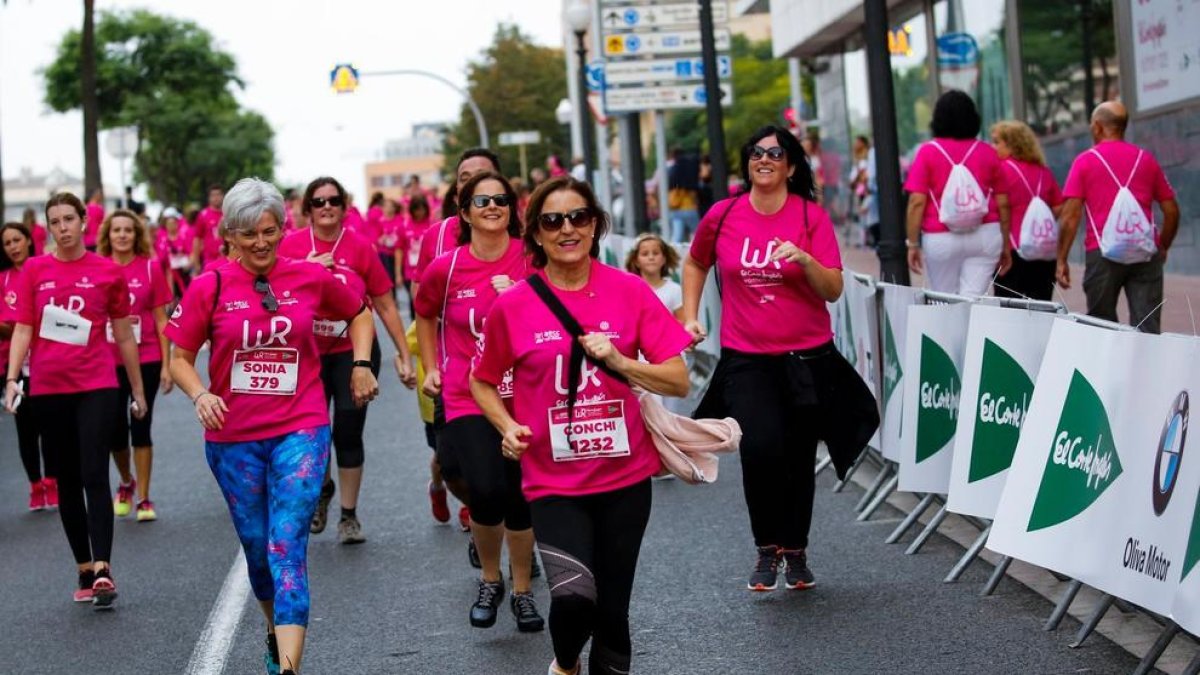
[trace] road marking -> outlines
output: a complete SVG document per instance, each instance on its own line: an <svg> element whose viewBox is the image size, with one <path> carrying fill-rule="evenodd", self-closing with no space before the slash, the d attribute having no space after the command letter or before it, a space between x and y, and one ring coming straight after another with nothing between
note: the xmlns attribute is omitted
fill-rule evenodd
<svg viewBox="0 0 1200 675"><path fill-rule="evenodd" d="M185 672L189 675L220 675L223 671L233 644L234 636L250 595L247 567L243 553L239 550L209 615L204 629L199 638Z"/></svg>

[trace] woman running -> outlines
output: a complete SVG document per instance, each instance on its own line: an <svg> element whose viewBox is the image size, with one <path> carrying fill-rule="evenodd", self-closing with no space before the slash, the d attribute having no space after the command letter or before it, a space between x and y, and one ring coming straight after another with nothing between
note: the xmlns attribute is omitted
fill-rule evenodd
<svg viewBox="0 0 1200 675"><path fill-rule="evenodd" d="M172 289L176 298L180 298L190 282L193 271L191 264L191 253L194 247L194 236L190 227L182 221L182 217L178 210L173 207L167 207L161 217L161 226L156 233L155 250L158 257L169 273Z"/></svg>
<svg viewBox="0 0 1200 675"><path fill-rule="evenodd" d="M381 212L376 222L376 238L375 243L379 258L392 283L392 296L396 296L396 288L403 283L403 252L407 247L403 208L399 202L389 199L384 199L380 208Z"/></svg>
<svg viewBox="0 0 1200 675"><path fill-rule="evenodd" d="M266 667L271 674L299 672L309 614L307 559L308 525L315 509L329 455L330 429L322 385L315 323L331 319L347 322L356 365L344 374L355 403L362 406L379 392L369 363L375 324L361 296L314 264L276 256L284 219L282 195L271 183L248 177L238 182L223 199L227 238L241 257L196 278L170 320L166 334L175 345L170 370L181 390L193 401L197 417L205 429L205 451L209 466L225 498L245 554L251 585L268 624ZM209 387L205 388L195 366L197 351L210 340Z"/></svg>
<svg viewBox="0 0 1200 675"><path fill-rule="evenodd" d="M417 195L410 200L408 207L408 217L404 219L404 231L402 263L401 269L404 287L409 296L410 317L414 322L416 316L413 301L414 294L413 289L414 282L419 282L416 270L423 240L426 232L432 227L433 223L429 204L423 196Z"/></svg>
<svg viewBox="0 0 1200 675"><path fill-rule="evenodd" d="M45 226L37 222L37 215L35 210L31 207L26 207L23 212L21 223L25 226L32 238L35 252L34 255L41 255L46 253L46 245L48 236Z"/></svg>
<svg viewBox="0 0 1200 675"><path fill-rule="evenodd" d="M105 328L110 323L132 391L134 418L141 418L147 410L137 348L130 323L129 289L124 275L113 261L86 250L83 243L85 206L74 194L60 193L51 197L46 206L47 223L57 246L54 254L28 260L10 297L17 316L8 361L5 408L14 413L22 393L20 382L22 365L30 354L29 388L44 441L58 456L58 482L61 520L78 568L78 586L72 598L77 602L91 602L95 609L112 609L117 593L111 566L113 515L108 468L109 446L118 403L118 383Z"/></svg>
<svg viewBox="0 0 1200 675"><path fill-rule="evenodd" d="M155 507L149 496L153 458L151 427L156 392L169 393L173 387L169 371L169 344L164 332L167 321L166 309L173 297L161 267L151 256L149 236L144 224L131 210L119 209L106 216L98 237L98 254L113 260L121 269L128 285L131 306L130 323L139 354L141 377L145 390L146 408L143 416L132 419L125 410L133 392L121 368L116 371L121 405L113 426L110 447L121 480L112 505L116 517L127 517L134 508L134 495L136 490L136 518L139 523L157 520ZM136 476L130 472L131 443ZM114 355L119 361L119 352L114 344Z"/></svg>
<svg viewBox="0 0 1200 675"><path fill-rule="evenodd" d="M662 467L655 446L643 423L633 385L658 394L685 396L690 385L681 353L691 343L691 338L641 279L598 262L600 243L610 224L589 186L568 176L548 180L533 193L526 219L525 245L537 272L496 299L485 325L483 351L472 373L471 389L480 407L501 436L504 456L521 461L524 494L530 503L535 537L543 555L551 592L550 628L555 658L548 671L553 675L580 673L580 652L590 637L589 673L599 674L629 673L632 651L628 612L637 559L651 507L651 478ZM499 391L511 369L514 409L510 412Z"/></svg>

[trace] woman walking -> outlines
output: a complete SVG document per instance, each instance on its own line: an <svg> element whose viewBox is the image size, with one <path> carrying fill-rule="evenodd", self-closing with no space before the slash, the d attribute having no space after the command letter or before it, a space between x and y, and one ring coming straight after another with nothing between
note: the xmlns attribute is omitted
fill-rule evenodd
<svg viewBox="0 0 1200 675"><path fill-rule="evenodd" d="M1059 185L1046 163L1042 150L1034 133L1024 122L1009 120L995 123L991 129L992 141L1002 165L998 199L1006 198L1010 214L1012 258L1012 268L995 280L995 295L1003 297L1022 297L1048 301L1052 299L1055 280L1058 233L1057 220L1061 213L1064 199Z"/></svg>

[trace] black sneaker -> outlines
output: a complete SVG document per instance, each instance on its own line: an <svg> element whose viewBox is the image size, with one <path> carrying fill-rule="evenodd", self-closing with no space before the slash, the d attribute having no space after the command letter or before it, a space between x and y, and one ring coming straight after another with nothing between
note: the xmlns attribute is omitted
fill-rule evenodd
<svg viewBox="0 0 1200 675"><path fill-rule="evenodd" d="M486 628L493 626L496 621L498 608L505 592L505 586L503 580L496 582L487 582L480 580L478 590L478 596L470 611L470 624L475 627Z"/></svg>
<svg viewBox="0 0 1200 675"><path fill-rule="evenodd" d="M310 527L310 533L317 534L323 532L327 524L327 518L329 506L336 489L335 483L330 481L323 484L316 510L313 516Z"/></svg>
<svg viewBox="0 0 1200 675"><path fill-rule="evenodd" d="M757 548L757 562L747 585L748 589L759 592L772 591L777 588L777 578L779 570L781 550L776 546L763 546Z"/></svg>
<svg viewBox="0 0 1200 675"><path fill-rule="evenodd" d="M468 559L470 566L476 569L482 569L482 565L476 545L472 537L468 542Z"/></svg>
<svg viewBox="0 0 1200 675"><path fill-rule="evenodd" d="M533 594L529 593L515 593L511 595L510 606L517 623L518 631L523 632L538 632L544 630L544 618L538 613Z"/></svg>
<svg viewBox="0 0 1200 675"><path fill-rule="evenodd" d="M264 655L264 664L268 675L280 675L280 664L276 638L273 633L268 633L266 640L266 644L267 650Z"/></svg>
<svg viewBox="0 0 1200 675"><path fill-rule="evenodd" d="M785 572L786 588L792 590L806 590L812 588L816 585L815 578L808 566L806 552L803 548L794 550L783 550L782 554L785 562Z"/></svg>

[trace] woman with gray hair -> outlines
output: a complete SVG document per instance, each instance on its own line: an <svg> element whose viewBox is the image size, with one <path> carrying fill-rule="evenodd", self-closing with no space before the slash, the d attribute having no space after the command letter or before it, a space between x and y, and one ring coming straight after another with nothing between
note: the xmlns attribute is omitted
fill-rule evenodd
<svg viewBox="0 0 1200 675"><path fill-rule="evenodd" d="M330 424L320 373L320 355L313 329L316 317L330 317L347 322L356 361L368 361L375 329L363 299L314 263L277 257L276 249L283 235L284 206L281 194L268 182L249 177L238 182L226 195L222 204L227 241L240 257L194 279L168 324L167 335L175 345L171 361L171 375L193 403L205 433L206 459L223 493L244 551L251 584L267 621L267 671L293 673L299 669L309 614L306 554L309 530L329 456ZM364 405L376 396L379 388L370 368L355 367L349 376L355 404ZM204 386L195 366L197 352L206 340L211 342L208 388Z"/></svg>

